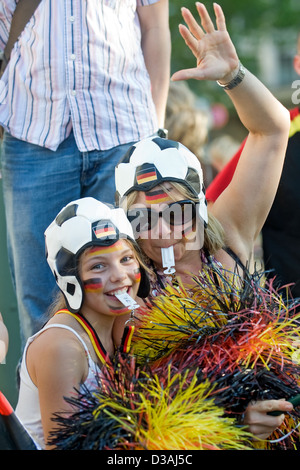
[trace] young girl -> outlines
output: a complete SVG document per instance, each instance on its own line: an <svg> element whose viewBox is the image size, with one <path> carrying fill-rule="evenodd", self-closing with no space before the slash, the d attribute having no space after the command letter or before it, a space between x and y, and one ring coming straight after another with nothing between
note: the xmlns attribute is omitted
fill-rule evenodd
<svg viewBox="0 0 300 470"><path fill-rule="evenodd" d="M55 412L69 409L64 397L70 395L83 384L90 388L96 385L95 375L106 363L115 350L112 335L113 324L116 317L126 314L135 307L135 296L144 297L148 294L149 286L146 273L141 263L130 225L122 209L112 209L92 198L85 198L70 203L63 209L45 232L47 253L47 259L62 294L55 304L53 315L42 330L28 340L24 353L21 369L21 382L16 414L39 448L47 448L47 440L50 432L54 425L51 418ZM123 344L128 346L128 337L123 336Z"/></svg>

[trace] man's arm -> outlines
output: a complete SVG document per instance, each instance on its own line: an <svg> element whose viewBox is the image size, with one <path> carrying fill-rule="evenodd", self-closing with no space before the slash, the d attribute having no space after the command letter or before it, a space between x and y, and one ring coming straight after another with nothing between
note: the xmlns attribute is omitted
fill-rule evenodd
<svg viewBox="0 0 300 470"><path fill-rule="evenodd" d="M8 39L10 28L12 18L14 11L16 7L16 0L1 0L0 5L0 50L2 53L4 49Z"/></svg>
<svg viewBox="0 0 300 470"><path fill-rule="evenodd" d="M165 111L169 86L170 74L171 43L169 25L169 4L168 0L161 0L151 5L138 7L137 10L141 26L142 42L142 48L147 69L150 77L151 83L152 94L157 113L159 128L164 126Z"/></svg>

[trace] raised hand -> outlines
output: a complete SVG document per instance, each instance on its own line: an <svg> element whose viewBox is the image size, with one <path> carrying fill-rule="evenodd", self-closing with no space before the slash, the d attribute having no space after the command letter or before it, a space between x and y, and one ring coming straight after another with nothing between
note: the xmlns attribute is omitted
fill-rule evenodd
<svg viewBox="0 0 300 470"><path fill-rule="evenodd" d="M187 26L180 24L179 29L181 35L196 58L198 65L194 68L181 70L174 73L171 80L185 80L191 78L201 80L218 80L223 83L227 83L232 79L239 67L239 60L234 46L227 31L225 19L222 9L218 4L214 3L214 10L216 18L217 30L210 17L204 4L197 2L196 7L201 20L201 26L197 22L193 15L187 8L183 7L181 11Z"/></svg>

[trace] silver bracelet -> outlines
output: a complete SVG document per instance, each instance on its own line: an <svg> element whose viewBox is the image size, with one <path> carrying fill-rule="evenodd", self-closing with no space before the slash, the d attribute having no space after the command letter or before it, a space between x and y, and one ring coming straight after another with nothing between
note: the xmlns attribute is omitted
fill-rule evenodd
<svg viewBox="0 0 300 470"><path fill-rule="evenodd" d="M234 88L241 83L245 76L246 69L244 67L241 63L240 61L239 64L239 69L237 74L236 77L226 84L222 84L218 81L217 80L218 85L224 89L225 90L230 90Z"/></svg>

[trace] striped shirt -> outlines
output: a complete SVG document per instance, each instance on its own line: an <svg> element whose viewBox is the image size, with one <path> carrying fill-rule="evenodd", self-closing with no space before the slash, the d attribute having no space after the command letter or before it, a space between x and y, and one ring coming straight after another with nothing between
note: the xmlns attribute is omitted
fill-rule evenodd
<svg viewBox="0 0 300 470"><path fill-rule="evenodd" d="M156 131L158 126L154 104L152 99L150 79L145 66L141 45L141 35L136 8L156 3L158 0L42 0L39 6L19 38L12 52L10 61L0 81L0 123L16 138L55 150L70 133L72 129L80 152L98 149L103 150L146 137ZM1 0L0 9L0 50L3 50L7 41L11 18L18 0Z"/></svg>

